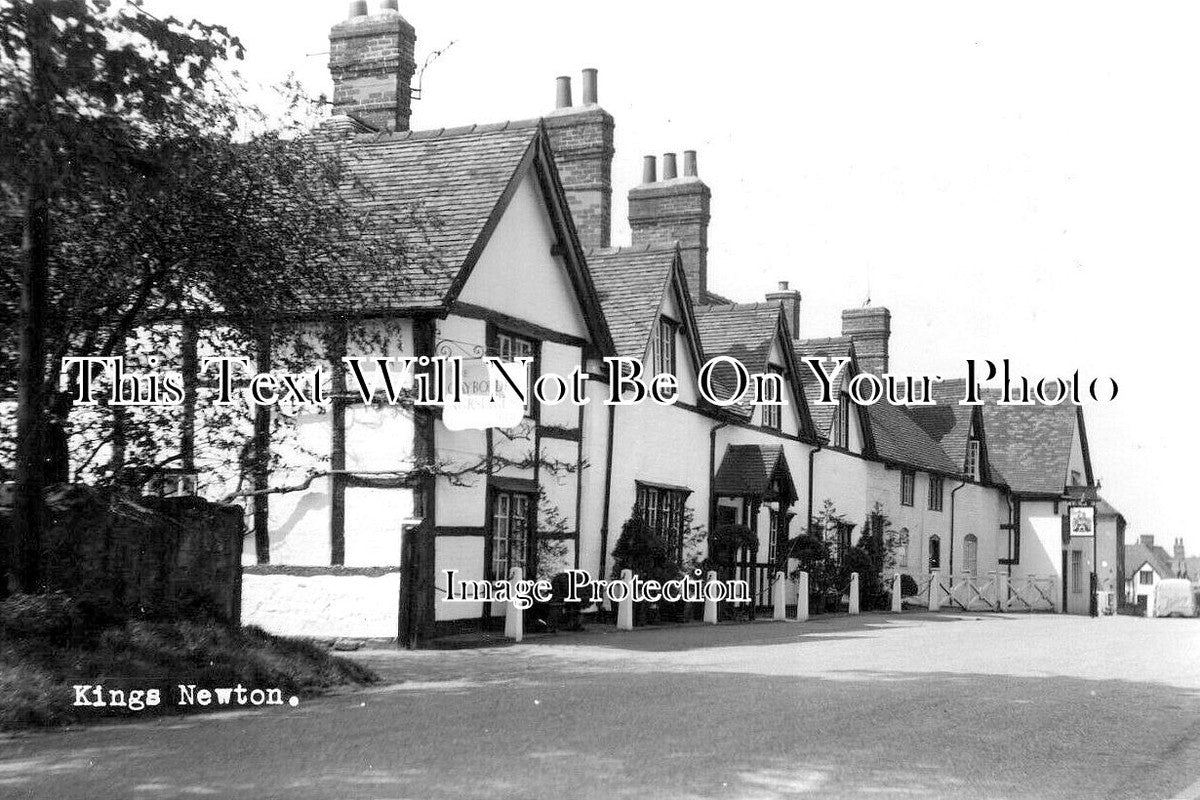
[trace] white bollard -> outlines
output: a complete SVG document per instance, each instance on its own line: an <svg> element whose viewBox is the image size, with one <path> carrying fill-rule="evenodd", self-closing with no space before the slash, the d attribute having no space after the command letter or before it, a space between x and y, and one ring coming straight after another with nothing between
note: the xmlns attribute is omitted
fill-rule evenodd
<svg viewBox="0 0 1200 800"><path fill-rule="evenodd" d="M1009 604L1009 578L1007 572L999 571L996 574L996 600L997 610L1003 612L1008 610Z"/></svg>
<svg viewBox="0 0 1200 800"><path fill-rule="evenodd" d="M849 594L849 614L856 615L860 613L859 586L859 574L856 572L851 574L851 578Z"/></svg>
<svg viewBox="0 0 1200 800"><path fill-rule="evenodd" d="M523 613L522 609L517 608L514 601L510 600L506 607L505 630L505 636L517 642L521 642L523 638ZM523 570L519 567L513 567L509 573L510 586L514 586L523 579Z"/></svg>
<svg viewBox="0 0 1200 800"><path fill-rule="evenodd" d="M1155 604L1156 591L1157 587L1154 585L1146 596L1147 601L1146 610L1146 617L1151 618L1155 617L1156 613Z"/></svg>
<svg viewBox="0 0 1200 800"><path fill-rule="evenodd" d="M896 573L893 578L892 587L891 610L894 613L902 613L902 599L901 595L902 589L901 573Z"/></svg>
<svg viewBox="0 0 1200 800"><path fill-rule="evenodd" d="M704 622L710 624L717 624L718 620L718 605L716 599L710 599L706 591L704 606ZM706 584L710 585L716 582L718 574L714 571L708 571L706 578Z"/></svg>
<svg viewBox="0 0 1200 800"><path fill-rule="evenodd" d="M800 571L798 575L797 615L796 617L797 621L806 621L809 617L809 574L805 571Z"/></svg>
<svg viewBox="0 0 1200 800"><path fill-rule="evenodd" d="M776 621L786 621L786 598L785 594L787 585L785 574L781 571L775 572L775 579L772 592L773 606L773 619Z"/></svg>
<svg viewBox="0 0 1200 800"><path fill-rule="evenodd" d="M940 581L939 570L931 570L929 590L928 609L935 612L940 610Z"/></svg>
<svg viewBox="0 0 1200 800"><path fill-rule="evenodd" d="M633 605L632 590L633 586L631 570L626 569L621 571L621 581L626 587L624 598L618 602L617 623L618 630L633 630Z"/></svg>

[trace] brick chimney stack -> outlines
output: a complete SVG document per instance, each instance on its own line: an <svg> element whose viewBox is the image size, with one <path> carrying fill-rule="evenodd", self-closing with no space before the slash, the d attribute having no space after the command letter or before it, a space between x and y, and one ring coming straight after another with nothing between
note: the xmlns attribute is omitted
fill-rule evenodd
<svg viewBox="0 0 1200 800"><path fill-rule="evenodd" d="M683 176L677 176L675 153L668 153L663 155L663 175L661 180L654 180L652 156L647 156L643 182L629 191L629 221L634 245L671 243L678 242L691 296L695 302L704 303L707 295L707 231L710 218L711 190L698 176L695 151L684 151Z"/></svg>
<svg viewBox="0 0 1200 800"><path fill-rule="evenodd" d="M800 313L802 296L798 290L789 290L789 281L779 281L777 291L766 294L765 299L769 302L778 302L782 307L789 326L790 333L792 338L800 338Z"/></svg>
<svg viewBox="0 0 1200 800"><path fill-rule="evenodd" d="M614 118L598 105L597 70L589 68L584 70L580 105L573 105L570 78L566 76L558 77L556 87L556 109L544 118L558 171L581 243L586 248L609 247L611 238L612 188L611 174L614 151Z"/></svg>
<svg viewBox="0 0 1200 800"><path fill-rule="evenodd" d="M890 311L886 308L871 306L842 310L842 335L852 338L860 368L874 374L887 373L889 366Z"/></svg>
<svg viewBox="0 0 1200 800"><path fill-rule="evenodd" d="M1177 576L1183 575L1186 571L1186 556L1184 543L1182 538L1176 538L1174 544L1174 565Z"/></svg>
<svg viewBox="0 0 1200 800"><path fill-rule="evenodd" d="M415 69L414 53L416 37L414 28L397 12L397 0L380 0L378 13L368 14L366 0L354 0L350 5L349 18L332 26L330 33L329 67L333 80L333 109L335 114L350 114L381 131L405 131L409 129L411 112L411 84Z"/></svg>

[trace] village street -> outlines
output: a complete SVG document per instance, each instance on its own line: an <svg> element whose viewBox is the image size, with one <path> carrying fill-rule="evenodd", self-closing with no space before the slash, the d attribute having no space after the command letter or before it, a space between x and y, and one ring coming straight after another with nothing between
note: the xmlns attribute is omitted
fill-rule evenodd
<svg viewBox="0 0 1200 800"><path fill-rule="evenodd" d="M608 628L531 640L522 646L439 652L376 651L354 654L382 673L388 685L273 709L176 718L0 739L0 796L8 798L130 798L221 797L284 798L714 798L876 797L1011 798L1200 798L1200 620L916 613L816 619L808 624L763 623L616 632Z"/></svg>

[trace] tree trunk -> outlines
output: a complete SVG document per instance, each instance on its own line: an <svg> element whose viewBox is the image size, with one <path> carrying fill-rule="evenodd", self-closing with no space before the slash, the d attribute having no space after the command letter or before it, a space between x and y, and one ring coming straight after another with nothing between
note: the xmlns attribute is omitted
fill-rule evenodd
<svg viewBox="0 0 1200 800"><path fill-rule="evenodd" d="M40 546L43 512L43 470L41 446L45 407L45 323L49 252L49 227L48 204L44 185L34 185L29 190L25 214L23 240L24 258L22 263L17 412L17 435L15 459L15 487L13 529L15 544L15 574L20 591L30 593L37 591L39 584Z"/></svg>
<svg viewBox="0 0 1200 800"><path fill-rule="evenodd" d="M51 84L55 62L50 40L52 25L48 7L34 3L26 33L30 48L30 76L36 116L31 132L33 160L27 175L23 227L23 254L20 278L20 292L14 510L13 518L14 570L18 588L24 592L36 592L39 586L41 532L44 513L43 503L44 465L42 461L42 426L45 414L45 323L50 252L49 181L53 159L48 140L53 120L50 99L54 93Z"/></svg>

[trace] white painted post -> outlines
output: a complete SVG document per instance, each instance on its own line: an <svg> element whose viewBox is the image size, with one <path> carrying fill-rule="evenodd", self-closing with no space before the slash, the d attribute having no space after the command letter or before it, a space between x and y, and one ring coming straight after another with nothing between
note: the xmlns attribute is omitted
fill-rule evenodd
<svg viewBox="0 0 1200 800"><path fill-rule="evenodd" d="M781 571L775 572L775 580L773 586L773 619L776 621L786 621L786 598L785 594L787 585L785 574Z"/></svg>
<svg viewBox="0 0 1200 800"><path fill-rule="evenodd" d="M1009 602L1009 579L1006 571L998 571L995 573L996 601L997 610L1003 612L1008 610Z"/></svg>
<svg viewBox="0 0 1200 800"><path fill-rule="evenodd" d="M617 628L620 630L633 630L633 602L632 593L633 583L631 570L626 569L621 571L621 582L625 585L626 589L624 599L620 600L618 604L617 621Z"/></svg>
<svg viewBox="0 0 1200 800"><path fill-rule="evenodd" d="M901 573L896 573L893 578L891 605L891 611L894 613L902 613L902 600L901 596L902 588Z"/></svg>
<svg viewBox="0 0 1200 800"><path fill-rule="evenodd" d="M717 624L718 620L718 605L716 600L710 598L706 591L704 606L704 622L710 624ZM717 582L717 574L714 570L707 573L706 587Z"/></svg>
<svg viewBox="0 0 1200 800"><path fill-rule="evenodd" d="M516 607L514 600L510 600L506 607L505 630L505 636L517 642L521 642L523 638L523 610ZM523 579L523 570L519 567L515 567L510 570L510 586L514 586Z"/></svg>
<svg viewBox="0 0 1200 800"><path fill-rule="evenodd" d="M798 575L797 617L797 621L806 621L809 617L809 574L805 571L800 571Z"/></svg>
<svg viewBox="0 0 1200 800"><path fill-rule="evenodd" d="M859 574L856 572L851 574L851 578L849 594L849 614L856 615L860 613L859 584Z"/></svg>
<svg viewBox="0 0 1200 800"><path fill-rule="evenodd" d="M928 609L935 612L940 610L940 579L939 570L933 569L930 574Z"/></svg>
<svg viewBox="0 0 1200 800"><path fill-rule="evenodd" d="M1156 594L1157 586L1152 586L1152 587L1147 595L1146 617L1151 618L1156 617L1156 611L1155 607L1156 603Z"/></svg>

